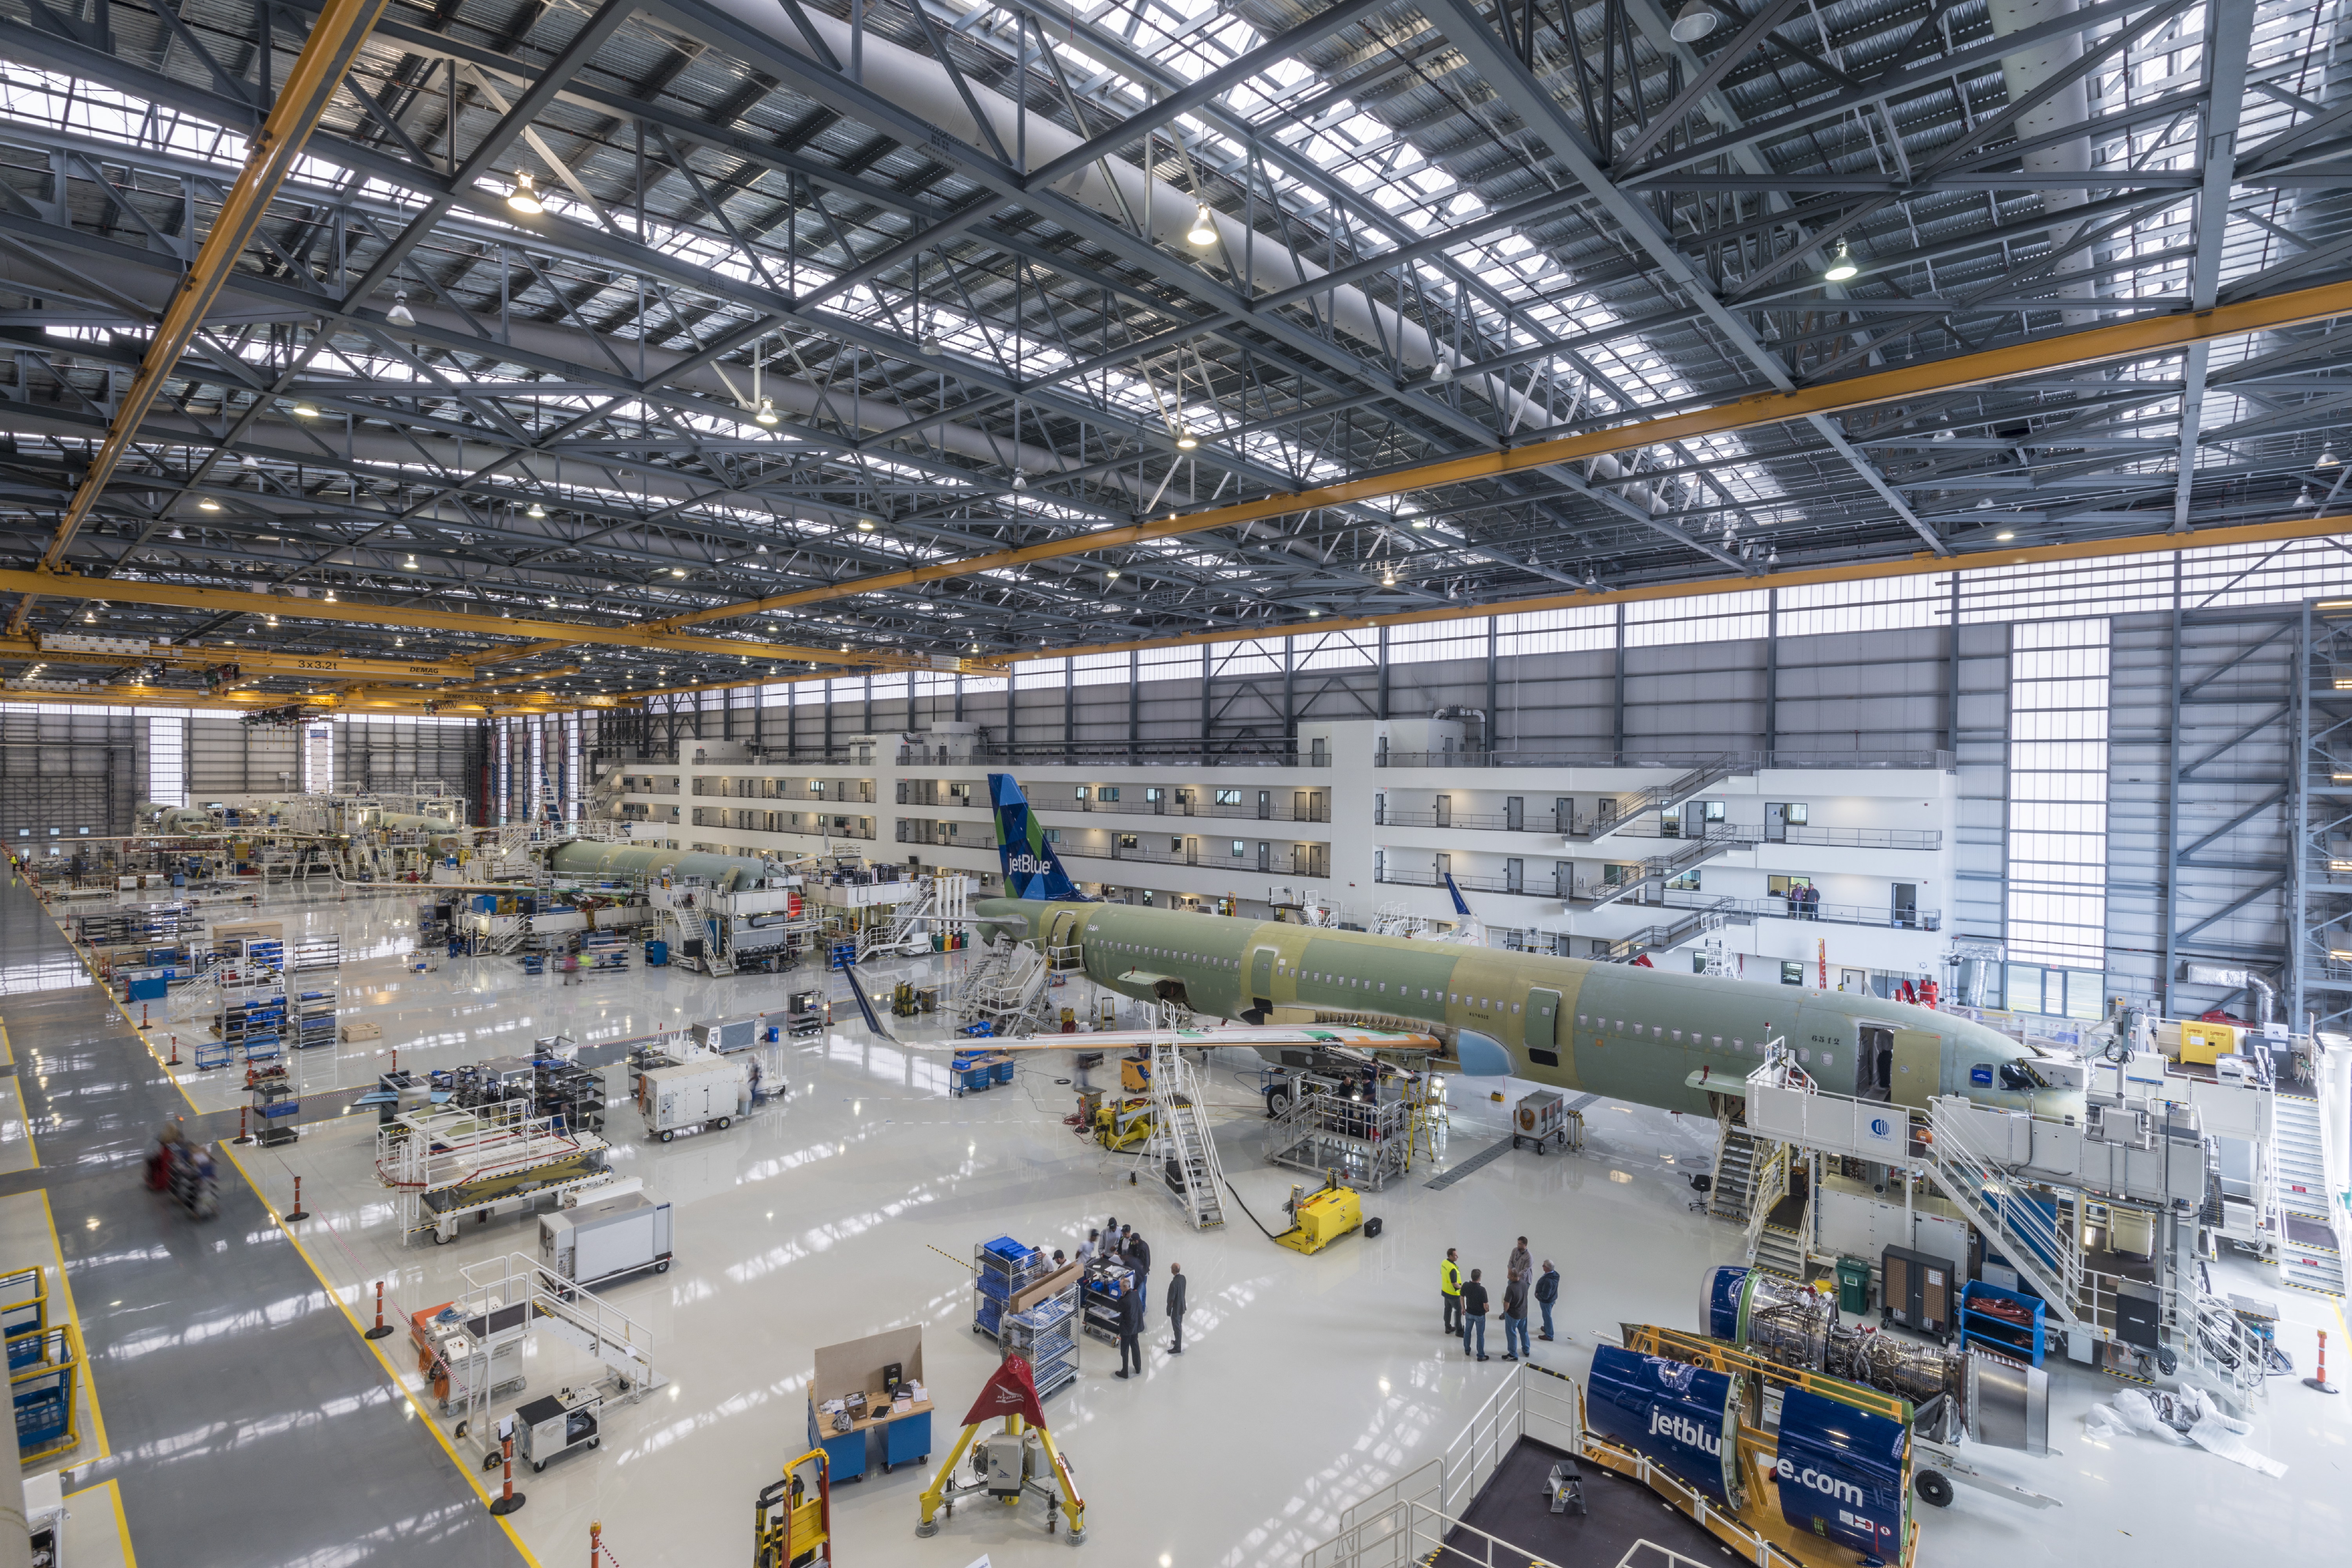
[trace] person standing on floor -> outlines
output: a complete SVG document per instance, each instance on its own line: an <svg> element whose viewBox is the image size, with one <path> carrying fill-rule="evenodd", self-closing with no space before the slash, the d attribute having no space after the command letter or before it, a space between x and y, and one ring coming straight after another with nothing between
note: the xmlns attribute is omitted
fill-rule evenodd
<svg viewBox="0 0 2352 1568"><path fill-rule="evenodd" d="M1463 1331L1462 1316L1462 1280L1456 1248L1448 1248L1441 1264L1441 1289L1444 1311L1444 1331L1453 1336L1459 1336Z"/></svg>
<svg viewBox="0 0 2352 1568"><path fill-rule="evenodd" d="M1534 1273L1528 1238L1523 1236L1518 1237L1507 1263L1507 1279L1512 1277L1531 1280Z"/></svg>
<svg viewBox="0 0 2352 1568"><path fill-rule="evenodd" d="M1186 1308L1186 1279L1181 1270L1181 1265L1171 1262L1171 1280L1166 1295L1166 1310L1171 1331L1171 1342L1168 1348L1171 1354L1181 1354L1183 1347L1181 1343L1183 1319Z"/></svg>
<svg viewBox="0 0 2352 1568"><path fill-rule="evenodd" d="M1143 1368L1139 1338L1144 1323L1143 1309L1139 1290L1131 1289L1122 1294L1118 1335L1118 1342L1120 1354L1120 1366L1114 1375L1122 1380L1129 1378L1131 1371L1139 1374Z"/></svg>
<svg viewBox="0 0 2352 1568"><path fill-rule="evenodd" d="M1484 1349L1485 1328L1488 1309L1488 1291L1481 1281L1482 1271L1474 1268L1462 1291L1463 1324L1462 1334L1465 1358L1474 1354L1476 1360L1483 1362L1489 1358ZM1472 1347L1474 1338L1477 1346L1474 1353Z"/></svg>
<svg viewBox="0 0 2352 1568"><path fill-rule="evenodd" d="M1559 1277L1551 1261L1548 1259L1542 1263L1542 1270L1534 1286L1532 1295L1540 1310L1542 1324L1539 1338L1547 1342L1554 1340L1552 1315L1559 1290Z"/></svg>
<svg viewBox="0 0 2352 1568"><path fill-rule="evenodd" d="M1528 1339L1527 1313L1529 1286L1524 1272L1514 1270L1508 1278L1503 1298L1501 1311L1506 1337L1505 1361L1517 1361L1531 1353Z"/></svg>
<svg viewBox="0 0 2352 1568"><path fill-rule="evenodd" d="M1150 1265L1150 1248L1139 1233L1130 1233L1125 1259L1135 1274L1135 1290L1140 1303L1148 1307L1148 1279Z"/></svg>

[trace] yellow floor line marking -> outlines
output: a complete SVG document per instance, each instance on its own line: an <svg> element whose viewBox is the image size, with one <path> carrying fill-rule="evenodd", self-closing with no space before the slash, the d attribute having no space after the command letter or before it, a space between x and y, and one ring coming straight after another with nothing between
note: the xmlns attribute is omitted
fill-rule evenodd
<svg viewBox="0 0 2352 1568"><path fill-rule="evenodd" d="M451 1440L404 1382L402 1373L382 1347L404 1341L399 1334L377 1341L366 1341L362 1323L351 1305L346 1302L290 1225L286 1224L277 1205L268 1199L227 1140L217 1144L285 1235L364 1346L376 1358L411 1414L431 1432L449 1459L488 1509L493 1499L476 1468L460 1455ZM509 1516L493 1516L523 1560L534 1568L543 1567L520 1535Z"/></svg>
<svg viewBox="0 0 2352 1568"><path fill-rule="evenodd" d="M431 1431L442 1449L487 1509L492 1499L473 1468L458 1453L449 1437L422 1407L403 1380L401 1373L381 1346L392 1341L365 1341L360 1320L270 1200L238 1156L229 1139L217 1140L217 1147L236 1169L276 1225L284 1231L289 1240L365 1347L378 1361L400 1398L408 1405L413 1415ZM500 1529L530 1568L544 1568L520 1535L509 1516L494 1516ZM162 1061L149 1038L138 1029L122 1003L100 983L128 1026L161 1067ZM167 1078L179 1091L193 1115L204 1115L177 1077L165 1070ZM90 1385L93 1422L99 1428L101 1443L103 1428L98 1415L95 1384ZM52 915L52 921L71 945L71 939ZM67 1288L68 1309L71 1310L70 1290ZM47 1201L45 1190L42 1197L46 1212ZM64 1270L60 1266L61 1286Z"/></svg>
<svg viewBox="0 0 2352 1568"><path fill-rule="evenodd" d="M105 1493L116 1524L125 1568L136 1568L136 1556L121 1501L119 1480L110 1480L77 1492L65 1494L64 1500L69 1507L79 1500L100 1493Z"/></svg>
<svg viewBox="0 0 2352 1568"><path fill-rule="evenodd" d="M60 1469L68 1471L106 1458L110 1454L100 1400L85 1342L81 1378L89 1395L93 1431L91 1436L96 1446L94 1453L78 1454ZM81 1321L74 1300L47 1190L37 1189L58 1262L59 1288L65 1311L79 1331Z"/></svg>

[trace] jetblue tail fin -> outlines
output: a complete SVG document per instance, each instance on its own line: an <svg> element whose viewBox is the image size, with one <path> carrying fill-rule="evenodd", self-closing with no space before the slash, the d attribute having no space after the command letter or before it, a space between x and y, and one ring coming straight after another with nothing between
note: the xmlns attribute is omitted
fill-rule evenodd
<svg viewBox="0 0 2352 1568"><path fill-rule="evenodd" d="M1455 912L1465 919L1475 919L1454 881L1450 870L1444 875L1445 886L1451 897Z"/></svg>
<svg viewBox="0 0 2352 1568"><path fill-rule="evenodd" d="M1091 901L1078 889L1045 838L1045 830L1034 817L1015 779L1008 773L990 773L988 783L1006 892L1009 896L1024 900Z"/></svg>

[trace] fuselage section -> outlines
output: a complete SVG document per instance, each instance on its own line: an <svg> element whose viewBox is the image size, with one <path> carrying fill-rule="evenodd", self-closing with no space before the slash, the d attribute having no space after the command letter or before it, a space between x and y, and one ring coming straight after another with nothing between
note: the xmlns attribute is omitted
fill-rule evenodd
<svg viewBox="0 0 2352 1568"><path fill-rule="evenodd" d="M1047 949L1077 946L1088 978L1132 998L1178 1000L1194 1012L1248 1021L1307 1021L1312 1013L1360 1015L1427 1026L1450 1041L1467 1072L1496 1073L1675 1110L1709 1112L1712 1092L1734 1090L1762 1060L1767 1041L1784 1038L1821 1089L1922 1108L1937 1093L2053 1115L2063 1107L2064 1092L2018 1085L2031 1053L2015 1041L1969 1019L1864 995L1315 927L1107 903L998 900L977 902L984 934L1000 931Z"/></svg>

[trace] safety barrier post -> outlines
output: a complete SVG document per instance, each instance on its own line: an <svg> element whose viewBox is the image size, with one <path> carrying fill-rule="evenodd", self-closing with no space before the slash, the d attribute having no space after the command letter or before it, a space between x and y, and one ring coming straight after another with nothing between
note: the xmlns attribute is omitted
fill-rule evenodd
<svg viewBox="0 0 2352 1568"><path fill-rule="evenodd" d="M2318 1352L2315 1374L2302 1380L2305 1386L2324 1394L2333 1394L2339 1392L2338 1388L2327 1380L2326 1363L2326 1334L2323 1329L2318 1334Z"/></svg>
<svg viewBox="0 0 2352 1568"><path fill-rule="evenodd" d="M297 1222L306 1220L310 1216L301 1207L300 1187L301 1178L298 1175L294 1180L294 1200L292 1208L283 1216L288 1222Z"/></svg>
<svg viewBox="0 0 2352 1568"><path fill-rule="evenodd" d="M590 1568L598 1568L604 1559L601 1541L601 1522L592 1521L591 1529L591 1551Z"/></svg>
<svg viewBox="0 0 2352 1568"><path fill-rule="evenodd" d="M503 1467L502 1495L491 1503L489 1510L493 1515L505 1516L517 1510L524 1504L525 1497L514 1490L512 1461L513 1438L509 1436L501 1437L501 1452Z"/></svg>
<svg viewBox="0 0 2352 1568"><path fill-rule="evenodd" d="M384 1283L380 1280L375 1283L375 1321L373 1327L364 1331L363 1337L369 1340L375 1340L389 1336L394 1331L384 1320Z"/></svg>
<svg viewBox="0 0 2352 1568"><path fill-rule="evenodd" d="M177 1056L176 1040L176 1034L173 1033L170 1037L170 1055L165 1066L170 1067L176 1067L181 1065Z"/></svg>
<svg viewBox="0 0 2352 1568"><path fill-rule="evenodd" d="M239 1110L239 1132L231 1142L241 1146L252 1143L253 1139L247 1129L247 1121L249 1108L241 1106Z"/></svg>

